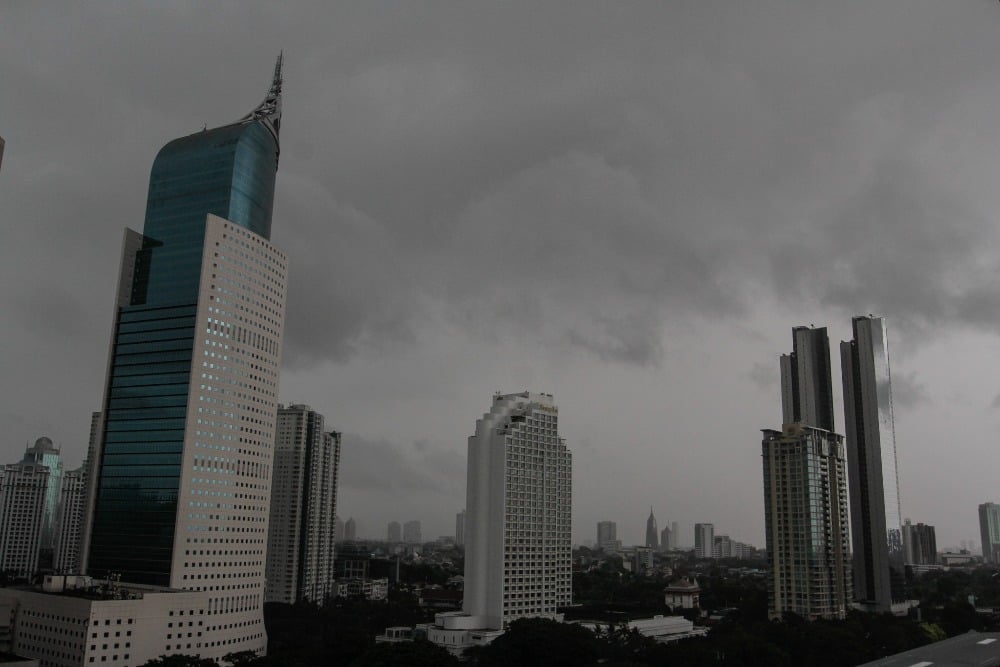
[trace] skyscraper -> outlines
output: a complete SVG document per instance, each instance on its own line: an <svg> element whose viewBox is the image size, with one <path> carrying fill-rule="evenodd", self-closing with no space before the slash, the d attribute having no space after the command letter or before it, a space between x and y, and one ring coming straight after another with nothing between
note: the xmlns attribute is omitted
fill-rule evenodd
<svg viewBox="0 0 1000 667"><path fill-rule="evenodd" d="M208 592L204 641L195 641L191 651L210 658L245 650L264 652L267 643L262 615L268 518L287 269L285 256L269 242L281 119L281 60L279 56L270 90L260 105L237 122L170 141L159 151L151 171L143 233L125 231L99 445L92 460L83 548L89 575L121 575L122 581Z"/></svg>
<svg viewBox="0 0 1000 667"><path fill-rule="evenodd" d="M660 547L661 551L668 551L672 549L672 536L670 527L665 527L661 532Z"/></svg>
<svg viewBox="0 0 1000 667"><path fill-rule="evenodd" d="M416 520L413 520L403 523L403 541L407 543L416 544L422 542L421 522Z"/></svg>
<svg viewBox="0 0 1000 667"><path fill-rule="evenodd" d="M88 469L87 461L84 461L80 468L64 473L62 483L56 525L53 566L56 572L67 573L79 573L81 532L83 523Z"/></svg>
<svg viewBox="0 0 1000 667"><path fill-rule="evenodd" d="M854 596L866 608L881 612L890 611L892 602L901 598L903 553L900 507L887 335L884 319L872 316L859 316L852 319L853 341L840 343L843 381L854 565Z"/></svg>
<svg viewBox="0 0 1000 667"><path fill-rule="evenodd" d="M401 524L396 521L390 521L387 526L387 541L395 543L402 541Z"/></svg>
<svg viewBox="0 0 1000 667"><path fill-rule="evenodd" d="M465 510L459 511L456 516L456 546L464 546L465 542L465 528L466 514Z"/></svg>
<svg viewBox="0 0 1000 667"><path fill-rule="evenodd" d="M924 565L937 563L936 536L935 527L921 523L913 524L907 518L903 525L903 541L906 564Z"/></svg>
<svg viewBox="0 0 1000 667"><path fill-rule="evenodd" d="M616 531L616 523L612 521L601 521L597 523L597 535L596 544L598 548L607 551L617 551L619 545L617 540Z"/></svg>
<svg viewBox="0 0 1000 667"><path fill-rule="evenodd" d="M793 328L793 353L780 356L783 423L800 423L831 432L835 431L829 341L826 328L814 328L800 326Z"/></svg>
<svg viewBox="0 0 1000 667"><path fill-rule="evenodd" d="M767 557L769 564L768 596L769 618L779 618L790 611L806 618L844 618L851 598L851 575L846 460L842 435L798 423L786 423L781 431L763 430L762 450Z"/></svg>
<svg viewBox="0 0 1000 667"><path fill-rule="evenodd" d="M51 561L62 472L59 452L48 437L41 437L27 450L21 461L4 466L0 471L0 570L26 578L33 576L45 560Z"/></svg>
<svg viewBox="0 0 1000 667"><path fill-rule="evenodd" d="M335 517L341 441L340 432L326 431L324 416L305 405L297 404L278 408L270 506L266 574L265 601L291 603L304 599L321 604L334 592L334 549Z"/></svg>
<svg viewBox="0 0 1000 667"><path fill-rule="evenodd" d="M356 534L357 530L356 521L350 516L344 525L344 541L351 542L356 540Z"/></svg>
<svg viewBox="0 0 1000 667"><path fill-rule="evenodd" d="M571 603L571 454L558 432L558 409L550 394L526 392L495 396L490 411L477 421L475 433L468 441L468 460L464 611L476 628L503 629L516 618L534 616L555 617L558 608Z"/></svg>
<svg viewBox="0 0 1000 667"><path fill-rule="evenodd" d="M659 546L659 534L655 517L651 505L649 517L648 516L646 523L646 537L645 546L650 547L655 550L658 550Z"/></svg>
<svg viewBox="0 0 1000 667"><path fill-rule="evenodd" d="M978 511L981 534L982 551L985 562L990 563L1000 563L1000 504L988 502L979 505Z"/></svg>
<svg viewBox="0 0 1000 667"><path fill-rule="evenodd" d="M695 546L695 557L700 559L711 558L713 554L714 538L714 525L710 523L696 523L694 528Z"/></svg>
<svg viewBox="0 0 1000 667"><path fill-rule="evenodd" d="M678 522L674 521L675 522L671 522L671 542L669 546L670 550L675 550L679 548L678 540L680 535Z"/></svg>

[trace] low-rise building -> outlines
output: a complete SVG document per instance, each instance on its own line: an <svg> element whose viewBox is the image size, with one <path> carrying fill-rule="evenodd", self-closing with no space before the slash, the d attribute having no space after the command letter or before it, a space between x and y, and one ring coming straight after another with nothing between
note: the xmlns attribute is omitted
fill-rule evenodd
<svg viewBox="0 0 1000 667"><path fill-rule="evenodd" d="M700 609L700 587L695 579L690 580L686 577L681 578L673 581L664 589L665 598L664 603L672 609Z"/></svg>
<svg viewBox="0 0 1000 667"><path fill-rule="evenodd" d="M10 635L10 649L17 654L37 659L40 667L75 667L92 664L107 664L119 667L135 667L164 654L183 653L198 656L207 644L206 617L208 610L208 593L110 582L96 582L89 577L48 575L42 587L16 587L0 589L0 609L10 609L10 614L0 614L0 634Z"/></svg>

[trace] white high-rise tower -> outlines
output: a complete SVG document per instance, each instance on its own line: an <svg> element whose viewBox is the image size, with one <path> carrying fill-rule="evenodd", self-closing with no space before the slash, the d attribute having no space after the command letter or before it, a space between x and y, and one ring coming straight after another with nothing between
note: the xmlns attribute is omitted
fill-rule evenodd
<svg viewBox="0 0 1000 667"><path fill-rule="evenodd" d="M556 617L557 609L571 603L571 535L572 477L571 454L558 432L558 409L550 394L526 392L495 396L491 410L477 421L475 434L468 440L468 461L464 612L478 628L501 629L517 618L535 616Z"/></svg>

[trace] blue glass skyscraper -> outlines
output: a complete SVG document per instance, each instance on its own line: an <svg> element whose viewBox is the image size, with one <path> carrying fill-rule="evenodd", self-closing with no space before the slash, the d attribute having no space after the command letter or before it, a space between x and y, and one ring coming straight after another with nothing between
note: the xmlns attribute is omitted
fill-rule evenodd
<svg viewBox="0 0 1000 667"><path fill-rule="evenodd" d="M82 568L94 576L120 575L122 581L212 592L210 614L248 613L248 618L216 620L217 627L242 627L225 645L228 650L261 650L265 636L260 621L270 473L283 316L286 267L284 256L269 243L278 155L281 107L281 57L268 95L258 107L237 122L170 141L157 153L151 172L143 233L126 229L103 411L100 444L92 466Z"/></svg>

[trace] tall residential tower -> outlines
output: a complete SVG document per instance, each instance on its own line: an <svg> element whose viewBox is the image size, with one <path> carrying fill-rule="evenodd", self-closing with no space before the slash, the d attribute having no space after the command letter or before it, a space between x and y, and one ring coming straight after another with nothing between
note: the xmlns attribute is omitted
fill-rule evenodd
<svg viewBox="0 0 1000 667"><path fill-rule="evenodd" d="M844 618L851 598L851 574L846 459L842 435L798 423L784 424L782 431L764 430L762 445L767 558L769 565L768 597L769 617L779 618L788 611L807 618Z"/></svg>
<svg viewBox="0 0 1000 667"><path fill-rule="evenodd" d="M287 268L285 256L269 242L278 157L282 82L279 56L270 90L261 104L237 122L169 141L158 153L152 167L143 232L125 231L99 442L90 464L88 510L82 547L87 573L98 577L120 575L121 581L205 592L208 598L202 638L195 638L184 651L213 659L244 650L262 652L267 648L262 606Z"/></svg>
<svg viewBox="0 0 1000 667"><path fill-rule="evenodd" d="M265 601L291 604L305 599L322 605L334 592L335 571L334 526L340 458L341 436L339 432L325 430L324 416L305 405L297 404L278 408L267 553Z"/></svg>
<svg viewBox="0 0 1000 667"><path fill-rule="evenodd" d="M853 340L840 343L843 380L847 451L850 485L851 529L853 544L855 598L866 608L880 612L890 611L892 602L902 596L902 569L904 557L887 335L884 319L873 316L859 316L852 319Z"/></svg>
<svg viewBox="0 0 1000 667"><path fill-rule="evenodd" d="M790 612L808 618L843 618L852 597L846 457L843 437L833 432L834 425L829 341L826 328L799 327L793 328L793 353L780 356L782 412L782 430L763 430L762 455L767 556L769 565L768 594L769 616L777 619Z"/></svg>

